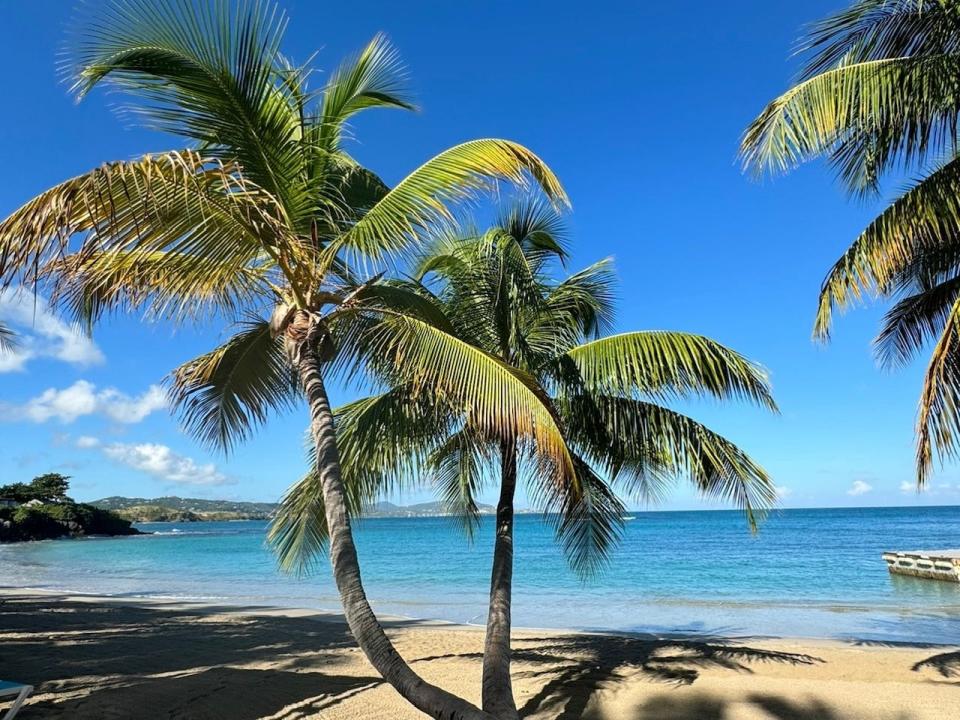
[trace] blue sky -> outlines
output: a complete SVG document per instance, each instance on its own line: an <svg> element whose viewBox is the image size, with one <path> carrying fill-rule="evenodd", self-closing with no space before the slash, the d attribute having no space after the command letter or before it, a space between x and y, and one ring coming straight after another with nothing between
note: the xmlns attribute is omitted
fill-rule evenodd
<svg viewBox="0 0 960 720"><path fill-rule="evenodd" d="M878 369L869 350L881 309L860 310L841 318L830 346L814 346L809 337L817 292L825 271L881 204L849 201L823 166L814 164L776 181L753 182L742 175L735 158L739 134L766 101L786 88L797 67L789 53L804 24L838 8L838 0L797 3L607 3L554 3L547 12L534 3L325 3L285 0L291 21L284 48L299 60L319 49L315 65L326 71L380 30L389 34L408 66L420 113L371 113L355 122L352 154L392 182L443 148L474 137L501 136L527 144L555 168L572 199L573 269L612 254L622 280L618 329L674 329L705 333L768 366L783 414L774 418L756 409L703 403L683 408L740 443L770 470L784 494L784 506L955 504L960 502L960 468L946 467L921 497L900 487L912 480L913 426L923 364L890 375ZM27 355L0 360L0 483L54 470L70 474L79 500L114 494L150 496L168 493L273 501L302 471L302 410L277 419L228 459L208 452L178 431L155 387L172 367L215 345L223 336L216 326L174 334L171 327L116 319L99 328L89 341L43 310L6 298L0 312L28 333ZM0 126L0 213L4 215L45 187L104 162L178 146L174 139L128 127L112 110L120 98L100 91L77 105L55 71L70 19L72 2L38 0L5 5L0 26L0 64L7 68ZM680 486L666 508L705 507L691 491Z"/></svg>

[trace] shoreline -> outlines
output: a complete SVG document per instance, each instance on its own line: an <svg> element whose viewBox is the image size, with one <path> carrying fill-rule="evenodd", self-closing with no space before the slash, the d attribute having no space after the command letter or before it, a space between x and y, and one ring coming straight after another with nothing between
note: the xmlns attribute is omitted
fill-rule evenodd
<svg viewBox="0 0 960 720"><path fill-rule="evenodd" d="M353 642L339 613L299 609L82 595L0 588L0 676L38 686L22 717L85 720L113 717L140 717L147 706L158 717L245 720L357 720L369 718L412 720L421 717L379 680ZM960 702L960 645L746 636L662 635L523 629L514 631L514 675L518 703L526 709L523 717L658 720L862 720L947 720ZM477 703L479 697L483 627L391 616L383 624L400 652L425 678Z"/></svg>
<svg viewBox="0 0 960 720"><path fill-rule="evenodd" d="M35 597L68 602L81 602L153 609L257 617L275 617L298 618L327 622L345 622L341 610L264 604L246 604L224 600L132 595L108 595L69 590L54 590L46 588L0 586L0 601L8 597ZM693 639L707 637L728 640L767 640L793 642L834 644L848 642L882 642L892 645L921 648L950 647L960 644L960 635L955 643L920 640L876 640L865 638L838 638L784 634L740 633L718 634L676 631L664 632L646 632L599 628L516 626L512 627L515 633L542 633L637 637L652 637L668 639ZM484 630L485 624L378 612L377 616L385 626L399 626L414 623L421 627L439 627L472 631ZM803 607L804 603L788 604L784 603L768 606L757 604L758 607ZM681 602L677 604L697 605L697 602ZM748 603L730 603L734 605L753 606ZM878 608L861 608L867 613ZM850 608L854 613L862 609ZM836 608L834 612L846 612Z"/></svg>
<svg viewBox="0 0 960 720"><path fill-rule="evenodd" d="M328 622L344 622L341 609L262 603L243 602L233 598L91 593L79 590L0 585L0 600L8 596L34 596L59 600L181 611L226 613L239 616L303 618ZM751 632L746 630L735 632L706 632L678 629L625 629L609 627L544 626L513 624L513 632L526 632L660 638L673 639L719 638L727 640L757 639L811 643L844 643L848 642L877 643L908 647L952 647L960 644L960 605L945 617L957 628L956 643L919 637L908 638L886 634L825 636L816 634ZM728 600L711 602L699 599L682 598L671 601L651 601L651 605L698 608L705 607L746 610L799 610L842 615L880 613L921 618L934 617L928 609L893 606L783 601L773 602ZM378 617L384 625L417 624L423 627L439 626L453 629L484 630L484 623L378 611L375 607Z"/></svg>

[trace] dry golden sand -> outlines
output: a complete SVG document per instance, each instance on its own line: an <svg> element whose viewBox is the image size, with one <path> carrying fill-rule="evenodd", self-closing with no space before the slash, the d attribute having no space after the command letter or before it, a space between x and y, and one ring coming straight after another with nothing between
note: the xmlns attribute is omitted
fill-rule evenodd
<svg viewBox="0 0 960 720"><path fill-rule="evenodd" d="M0 595L0 677L37 684L37 692L22 712L22 720L190 719L197 720L403 719L420 717L377 678L337 617L264 610L114 602L8 591ZM960 653L956 647L885 646L821 641L753 639L672 640L643 637L525 631L516 634L515 686L523 717L679 720L927 720L960 718ZM474 701L478 700L482 635L478 629L397 620L388 628L400 651L426 678Z"/></svg>

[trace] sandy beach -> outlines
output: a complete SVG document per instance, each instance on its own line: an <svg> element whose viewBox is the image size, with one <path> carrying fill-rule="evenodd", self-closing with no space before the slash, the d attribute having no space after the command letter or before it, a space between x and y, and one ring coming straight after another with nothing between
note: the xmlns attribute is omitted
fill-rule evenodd
<svg viewBox="0 0 960 720"><path fill-rule="evenodd" d="M19 717L76 720L118 718L328 720L421 718L375 676L338 617L304 611L217 607L7 591L0 595L0 677L33 683L38 690ZM758 638L671 638L525 630L516 632L514 672L518 702L524 717L685 720L927 720L957 718L960 705L960 652L956 646L883 645L853 642ZM387 624L400 652L430 680L477 702L483 633L477 628L395 619Z"/></svg>

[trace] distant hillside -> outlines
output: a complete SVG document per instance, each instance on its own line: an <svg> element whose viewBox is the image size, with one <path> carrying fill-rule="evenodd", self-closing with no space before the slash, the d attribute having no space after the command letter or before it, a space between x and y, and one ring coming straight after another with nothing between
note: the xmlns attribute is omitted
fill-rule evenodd
<svg viewBox="0 0 960 720"><path fill-rule="evenodd" d="M135 522L182 522L249 519L262 520L271 518L278 508L277 504L189 498L182 498L175 496L152 498L132 498L113 496L94 501L90 504L99 508L114 511L126 519ZM428 502L404 506L381 500L366 512L365 517L419 517L446 516L450 514L440 502ZM495 514L495 507L480 503L479 508L481 514Z"/></svg>
<svg viewBox="0 0 960 720"><path fill-rule="evenodd" d="M419 517L446 516L450 515L441 502L431 502L402 506L386 501L379 501L365 513L365 517ZM495 514L496 508L490 505L478 504L480 514Z"/></svg>
<svg viewBox="0 0 960 720"><path fill-rule="evenodd" d="M94 501L90 504L101 508L115 511L122 516L136 522L168 521L181 522L212 520L268 519L273 516L278 506L274 503L263 503L222 500L212 500L171 496L148 499L113 496Z"/></svg>

